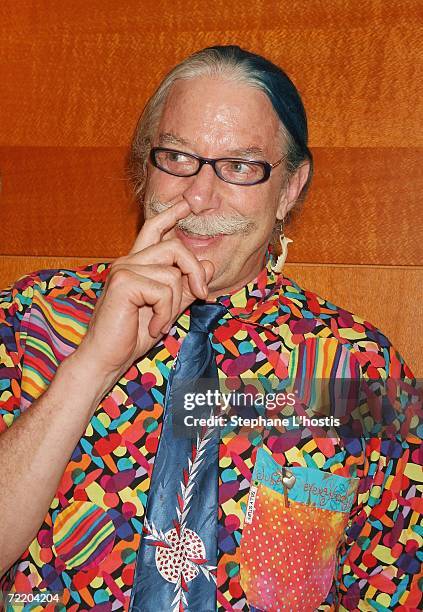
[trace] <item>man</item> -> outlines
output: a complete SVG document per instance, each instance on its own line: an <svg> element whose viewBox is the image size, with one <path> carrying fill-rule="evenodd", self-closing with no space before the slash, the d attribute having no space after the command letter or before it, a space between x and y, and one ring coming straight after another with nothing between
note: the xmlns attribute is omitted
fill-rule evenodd
<svg viewBox="0 0 423 612"><path fill-rule="evenodd" d="M177 66L165 79L143 112L133 140L131 162L138 194L145 205L145 223L128 255L114 261L73 270L46 270L25 277L3 294L1 410L5 425L0 439L1 477L0 575L13 606L15 592L58 598L67 610L209 610L417 609L419 603L416 514L417 446L404 427L411 408L417 410L417 392L411 371L385 337L370 324L299 287L294 281L273 272L268 247L290 209L304 196L313 171L304 110L297 91L285 74L265 59L234 47L215 47L198 52ZM172 430L172 416L181 411L174 392L181 380L205 378L214 390L219 376L220 387L285 390L292 381L303 390L295 409L304 409L305 395L323 380L350 379L365 383L367 419L377 413L380 390L391 407L389 425L399 424L388 441L382 436L307 435L298 428L281 436L275 429L224 430L219 441L209 427L198 430L193 438Z"/></svg>

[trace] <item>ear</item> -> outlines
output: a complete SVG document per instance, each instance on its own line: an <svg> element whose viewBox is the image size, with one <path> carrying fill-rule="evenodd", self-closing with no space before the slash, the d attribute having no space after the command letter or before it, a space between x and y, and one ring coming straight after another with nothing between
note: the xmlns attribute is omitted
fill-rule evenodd
<svg viewBox="0 0 423 612"><path fill-rule="evenodd" d="M295 204L309 175L310 169L310 161L304 161L297 169L294 174L288 178L281 191L276 216L278 220L282 220Z"/></svg>

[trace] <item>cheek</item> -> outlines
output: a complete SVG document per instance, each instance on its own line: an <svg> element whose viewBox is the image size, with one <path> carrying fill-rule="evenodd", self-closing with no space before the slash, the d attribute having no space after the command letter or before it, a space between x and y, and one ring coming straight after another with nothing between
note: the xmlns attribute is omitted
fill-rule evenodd
<svg viewBox="0 0 423 612"><path fill-rule="evenodd" d="M150 198L153 194L162 201L166 201L171 199L183 191L183 189L180 178L169 175L155 168L149 170L146 187L146 199Z"/></svg>
<svg viewBox="0 0 423 612"><path fill-rule="evenodd" d="M261 186L257 186L257 189L253 192L248 192L241 202L242 208L238 208L239 212L253 219L256 223L258 230L266 230L266 228L273 227L276 217L277 208L278 204L277 195L274 190L270 189L265 183Z"/></svg>

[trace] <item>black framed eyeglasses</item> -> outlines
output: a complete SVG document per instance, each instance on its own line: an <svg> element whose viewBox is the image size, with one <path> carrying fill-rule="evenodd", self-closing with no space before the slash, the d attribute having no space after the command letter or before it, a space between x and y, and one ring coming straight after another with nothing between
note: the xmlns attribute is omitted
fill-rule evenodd
<svg viewBox="0 0 423 612"><path fill-rule="evenodd" d="M157 168L171 175L182 177L190 177L198 174L202 167L206 164L210 165L220 179L228 183L247 186L263 183L269 179L272 169L278 166L286 156L284 156L272 165L265 161L247 160L240 158L224 158L212 159L171 149L159 147L152 147L150 154L150 159L152 164Z"/></svg>

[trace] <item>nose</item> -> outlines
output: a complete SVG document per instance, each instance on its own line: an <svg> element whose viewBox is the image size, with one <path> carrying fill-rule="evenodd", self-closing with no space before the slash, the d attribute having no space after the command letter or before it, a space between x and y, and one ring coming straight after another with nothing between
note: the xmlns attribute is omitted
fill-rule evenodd
<svg viewBox="0 0 423 612"><path fill-rule="evenodd" d="M183 193L183 197L189 204L193 213L198 214L204 213L205 211L215 209L219 207L220 203L219 189L218 189L220 180L215 173L213 169L209 164L204 164L198 174L189 179L189 183Z"/></svg>

